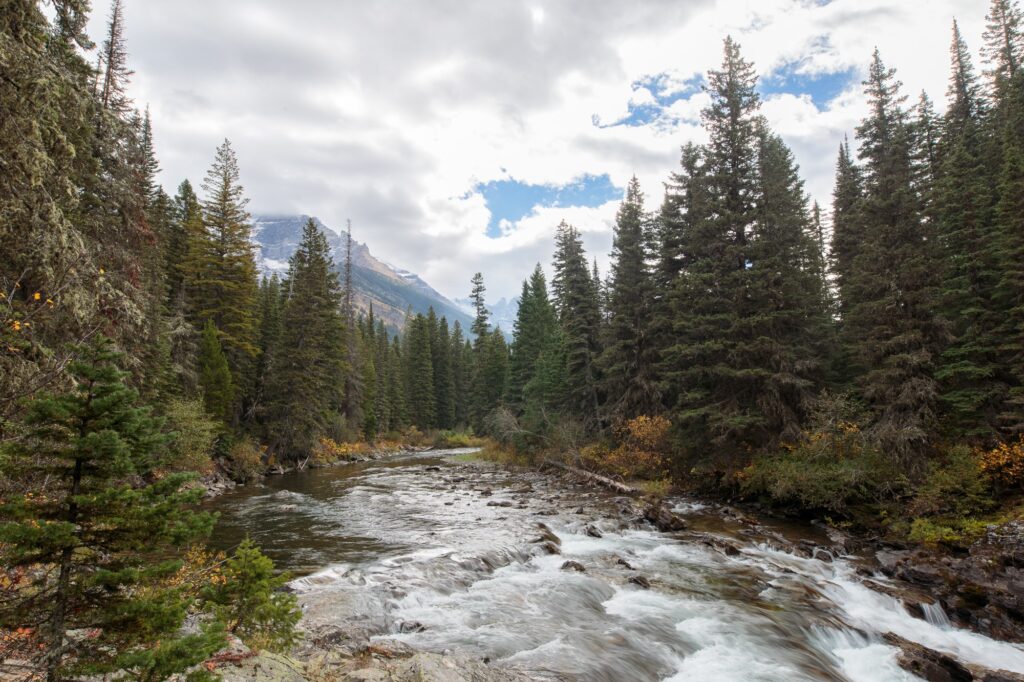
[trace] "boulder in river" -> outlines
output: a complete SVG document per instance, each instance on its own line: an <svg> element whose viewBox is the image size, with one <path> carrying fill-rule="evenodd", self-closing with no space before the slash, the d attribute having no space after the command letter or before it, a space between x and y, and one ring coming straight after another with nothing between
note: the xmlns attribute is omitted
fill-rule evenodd
<svg viewBox="0 0 1024 682"><path fill-rule="evenodd" d="M602 538L603 534L597 527L592 524L589 524L585 527L584 532L587 536L595 538Z"/></svg>
<svg viewBox="0 0 1024 682"><path fill-rule="evenodd" d="M560 566L561 570L569 570L579 572L586 572L585 567L580 563L576 561L570 560L565 562Z"/></svg>
<svg viewBox="0 0 1024 682"><path fill-rule="evenodd" d="M949 655L923 646L890 632L885 634L884 638L887 642L900 649L896 662L905 670L929 682L971 682L976 678L969 669Z"/></svg>
<svg viewBox="0 0 1024 682"><path fill-rule="evenodd" d="M658 503L651 503L643 510L643 518L651 523L662 532L671 532L683 530L687 528L687 523L682 519L670 511L665 505Z"/></svg>
<svg viewBox="0 0 1024 682"><path fill-rule="evenodd" d="M650 581L645 577L641 575L634 575L629 578L628 582L636 585L643 589L650 589L651 585Z"/></svg>

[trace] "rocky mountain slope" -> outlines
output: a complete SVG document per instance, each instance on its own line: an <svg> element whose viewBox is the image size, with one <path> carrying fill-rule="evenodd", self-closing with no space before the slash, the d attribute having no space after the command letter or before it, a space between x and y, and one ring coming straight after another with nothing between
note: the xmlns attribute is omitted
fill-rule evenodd
<svg viewBox="0 0 1024 682"><path fill-rule="evenodd" d="M367 312L371 304L375 315L384 320L386 325L394 331L402 328L408 310L426 314L432 306L438 316L445 316L451 324L458 320L466 331L473 320L461 307L438 292L415 273L390 265L374 257L366 244L353 241L353 282L357 309ZM253 217L252 238L257 247L257 264L263 274L268 276L275 273L282 277L287 273L288 261L301 240L302 229L309 217L304 215L262 215ZM314 217L314 221L327 236L335 263L340 271L345 259L345 238L339 231L329 227Z"/></svg>

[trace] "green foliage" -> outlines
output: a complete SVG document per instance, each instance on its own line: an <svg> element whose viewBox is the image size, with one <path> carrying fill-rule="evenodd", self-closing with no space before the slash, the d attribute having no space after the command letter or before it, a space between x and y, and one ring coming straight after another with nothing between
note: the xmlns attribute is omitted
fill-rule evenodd
<svg viewBox="0 0 1024 682"><path fill-rule="evenodd" d="M250 437L241 437L232 443L228 449L227 456L227 466L233 480L242 483L257 481L264 476L267 467L264 458L264 451L256 441Z"/></svg>
<svg viewBox="0 0 1024 682"><path fill-rule="evenodd" d="M227 359L222 349L218 331L213 322L208 320L203 330L197 363L199 372L199 385L203 392L204 403L208 414L225 423L229 422L232 417L235 393L234 384Z"/></svg>
<svg viewBox="0 0 1024 682"><path fill-rule="evenodd" d="M215 441L224 427L219 423L209 418L204 410L203 403L196 399L177 398L169 400L164 410L167 428L171 430L173 437L170 446L173 455L168 466L171 470L205 473L210 472Z"/></svg>
<svg viewBox="0 0 1024 682"><path fill-rule="evenodd" d="M0 546L5 567L51 566L54 570L30 572L32 584L0 611L0 624L9 627L41 625L46 633L45 668L52 681L80 671L86 674L118 671L128 664L181 670L202 660L220 641L212 631L172 657L174 643L188 604L177 589L164 586L165 579L177 570L178 562L150 560L149 555L206 536L212 525L212 516L188 510L201 493L182 489L191 476L180 472L153 479L157 469L168 463L167 437L148 409L135 405L137 394L125 385L127 374L116 367L122 360L109 339L100 339L91 346L77 349L79 357L67 370L75 382L67 392L39 396L30 403L25 420L25 438L10 447L4 475L22 482L27 493L6 497L0 510ZM97 637L70 637L69 630L97 629ZM48 484L32 492L44 479Z"/></svg>
<svg viewBox="0 0 1024 682"><path fill-rule="evenodd" d="M979 458L967 446L955 446L947 451L944 456L929 463L929 469L923 481L916 487L915 495L908 508L908 513L917 516L932 516L962 519L990 511L994 505L988 481L981 468Z"/></svg>
<svg viewBox="0 0 1024 682"><path fill-rule="evenodd" d="M278 459L287 461L305 457L343 409L345 377L357 368L350 367L347 358L347 337L356 332L346 328L341 308L342 292L326 237L310 219L304 227L302 242L291 258L277 346L271 350L272 361L267 374L266 420L265 426L273 451Z"/></svg>
<svg viewBox="0 0 1024 682"><path fill-rule="evenodd" d="M249 646L257 650L286 651L297 641L298 635L295 627L301 617L296 596L280 590L288 580L288 575L275 573L273 561L267 557L247 538L236 549L226 563L223 573L225 581L208 587L203 596L204 603L226 627L227 631L239 637Z"/></svg>
<svg viewBox="0 0 1024 682"><path fill-rule="evenodd" d="M786 446L776 453L759 455L738 477L742 494L753 496L765 495L777 504L848 515L856 505L891 502L904 493L909 483L892 460L874 445L863 429L867 418L857 405L844 396L823 395L816 401L810 427L798 442Z"/></svg>

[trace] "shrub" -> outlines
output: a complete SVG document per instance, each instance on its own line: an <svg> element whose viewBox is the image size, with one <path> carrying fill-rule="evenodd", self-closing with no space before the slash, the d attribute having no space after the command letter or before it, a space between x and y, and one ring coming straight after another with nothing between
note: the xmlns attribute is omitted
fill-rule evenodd
<svg viewBox="0 0 1024 682"><path fill-rule="evenodd" d="M355 455L360 455L368 453L371 447L366 443L362 442L352 443L345 442L339 443L329 438L321 438L313 448L312 456L318 463L328 464L351 459Z"/></svg>
<svg viewBox="0 0 1024 682"><path fill-rule="evenodd" d="M439 448L453 448L482 447L487 443L485 439L476 436L468 432L460 432L449 430L443 430L436 433L433 440L434 447Z"/></svg>
<svg viewBox="0 0 1024 682"><path fill-rule="evenodd" d="M671 421L661 416L652 417L643 415L622 423L614 430L618 444L613 450L599 443L581 449L580 456L584 465L626 479L665 480L667 476L669 466L668 447L668 435L671 428Z"/></svg>
<svg viewBox="0 0 1024 682"><path fill-rule="evenodd" d="M978 458L971 450L964 446L957 446L948 450L943 457L930 463L926 477L918 487L908 509L913 516L941 516L963 518L989 510L994 505L988 490L987 481Z"/></svg>
<svg viewBox="0 0 1024 682"><path fill-rule="evenodd" d="M296 596L279 590L288 581L288 575L275 573L273 562L248 538L243 541L224 565L222 580L213 583L204 592L204 604L224 625L227 631L236 635L252 648L283 652L291 648L298 639L296 627L301 615Z"/></svg>
<svg viewBox="0 0 1024 682"><path fill-rule="evenodd" d="M170 449L173 457L169 463L171 469L177 471L193 471L203 474L209 473L213 468L212 456L216 439L222 428L221 423L208 416L201 399L177 398L169 400L165 412L168 428L175 433Z"/></svg>
<svg viewBox="0 0 1024 682"><path fill-rule="evenodd" d="M802 508L846 514L852 505L865 502L876 503L894 499L905 491L908 481L892 460L875 447L862 428L866 420L856 404L842 396L824 395L816 402L809 429L798 443L783 445L780 452L760 456L736 476L742 493L748 495L766 495L778 503L798 505Z"/></svg>
<svg viewBox="0 0 1024 682"><path fill-rule="evenodd" d="M241 438L233 443L228 450L228 469L233 479L243 483L260 479L265 472L266 466L263 457L263 449L257 442L250 438Z"/></svg>
<svg viewBox="0 0 1024 682"><path fill-rule="evenodd" d="M992 480L997 487L1003 490L1017 488L1024 491L1024 436L1021 436L1017 442L1011 443L1002 443L993 449L977 452L981 471Z"/></svg>

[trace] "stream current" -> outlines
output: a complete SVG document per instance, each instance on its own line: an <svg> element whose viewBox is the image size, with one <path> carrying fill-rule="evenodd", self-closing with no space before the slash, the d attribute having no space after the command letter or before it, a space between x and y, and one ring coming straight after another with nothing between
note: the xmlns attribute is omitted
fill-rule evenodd
<svg viewBox="0 0 1024 682"><path fill-rule="evenodd" d="M1024 673L1024 646L1001 642L950 625L940 607L925 607L923 619L911 616L900 601L864 586L864 570L854 557L830 556L807 557L792 550L802 541L829 544L819 528L761 520L756 526L684 497L668 502L690 527L678 533L660 533L625 514L628 500L534 473L510 472L494 465L465 461L467 451L432 452L271 477L264 487L238 489L209 504L221 514L212 542L228 550L248 534L291 575L304 611L303 627L312 635L332 631L354 638L395 638L419 649L475 655L539 680L634 681L825 680L875 682L918 679L896 665L897 649L882 641L886 631L953 655L963 662ZM562 568L567 561L577 562L585 571ZM883 575L867 578L888 584Z"/></svg>

